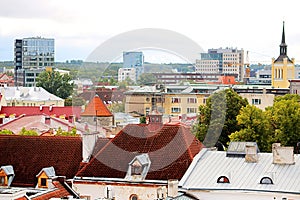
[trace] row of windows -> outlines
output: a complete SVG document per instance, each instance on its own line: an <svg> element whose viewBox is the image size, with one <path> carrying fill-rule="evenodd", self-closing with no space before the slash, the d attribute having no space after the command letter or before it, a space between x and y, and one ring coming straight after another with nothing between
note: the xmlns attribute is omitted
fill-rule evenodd
<svg viewBox="0 0 300 200"><path fill-rule="evenodd" d="M172 97L171 102L172 103L181 103L181 98L176 97ZM187 98L187 103L197 103L197 98Z"/></svg>
<svg viewBox="0 0 300 200"><path fill-rule="evenodd" d="M264 177L260 180L260 184L273 184L273 180L269 177ZM230 181L228 177L224 176L220 176L217 180L217 183L230 183Z"/></svg>
<svg viewBox="0 0 300 200"><path fill-rule="evenodd" d="M181 112L181 108L179 107L172 107L171 110L172 113L180 113ZM197 108L191 107L192 108L187 108L187 111L186 109L187 113L197 113Z"/></svg>

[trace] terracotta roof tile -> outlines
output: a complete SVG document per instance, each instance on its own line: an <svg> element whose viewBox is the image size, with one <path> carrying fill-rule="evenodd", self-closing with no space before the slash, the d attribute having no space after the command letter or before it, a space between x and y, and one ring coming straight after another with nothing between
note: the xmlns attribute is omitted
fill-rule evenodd
<svg viewBox="0 0 300 200"><path fill-rule="evenodd" d="M58 181L54 181L52 182L53 184L56 188L55 190L41 195L36 197L32 198L32 200L43 200L53 198L63 198L68 196L71 195L62 184Z"/></svg>
<svg viewBox="0 0 300 200"><path fill-rule="evenodd" d="M104 147L97 152L88 164L81 169L76 175L79 177L96 177L119 178L124 178L126 175L128 167L128 163L137 155L144 153L148 153L151 161L150 169L147 175L146 179L156 180L181 179L181 178L191 163L193 158L203 147L202 143L198 141L190 131L190 130L182 126L174 125L164 125L161 129L154 132L149 131L147 125L128 125L121 131Z"/></svg>
<svg viewBox="0 0 300 200"><path fill-rule="evenodd" d="M83 116L92 116L105 117L113 116L113 115L108 109L100 98L100 97L96 95L89 103L86 107L84 112L80 115Z"/></svg>
<svg viewBox="0 0 300 200"><path fill-rule="evenodd" d="M82 107L76 106L72 106L58 107L52 106L54 107L48 106L42 106L42 110L40 106L2 106L0 110L0 114L6 114L6 116L9 116L11 114L16 114L16 116L19 116L23 114L29 115L44 114L48 115L50 116L55 115L58 117L62 115L65 115L67 119L70 115L74 115L78 119L80 118L81 108Z"/></svg>
<svg viewBox="0 0 300 200"><path fill-rule="evenodd" d="M82 160L82 142L80 137L67 137L51 136L47 137L31 136L4 135L0 135L0 165L12 165L14 169L15 175L12 186L34 187L37 182L36 176L42 168L53 166L57 175L60 176L66 176L66 178L73 178L79 169L80 163Z"/></svg>

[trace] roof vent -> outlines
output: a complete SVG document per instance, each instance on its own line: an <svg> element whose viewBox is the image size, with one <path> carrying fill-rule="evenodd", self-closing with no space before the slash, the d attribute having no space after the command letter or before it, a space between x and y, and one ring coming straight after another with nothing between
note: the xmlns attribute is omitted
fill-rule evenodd
<svg viewBox="0 0 300 200"><path fill-rule="evenodd" d="M259 149L256 142L230 142L226 155L226 157L245 157L246 155L246 147L249 148L252 146L256 147L257 154L258 152L259 154Z"/></svg>

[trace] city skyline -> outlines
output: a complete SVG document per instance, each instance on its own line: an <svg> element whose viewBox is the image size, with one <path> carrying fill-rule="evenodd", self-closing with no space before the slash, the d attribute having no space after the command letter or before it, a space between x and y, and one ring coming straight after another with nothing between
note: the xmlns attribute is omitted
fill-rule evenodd
<svg viewBox="0 0 300 200"><path fill-rule="evenodd" d="M242 48L249 53L250 62L258 61L271 63L271 58L279 56L279 49L282 27L282 21L285 21L286 35L286 42L288 46L288 56L296 58L296 64L299 59L300 40L299 42L300 30L297 26L297 12L296 1L290 0L285 2L279 1L266 2L257 0L246 2L242 5L240 1L233 0L225 1L201 2L195 1L184 3L177 1L152 1L141 4L137 1L118 1L100 2L92 0L83 2L66 0L62 2L57 0L42 2L35 0L22 1L14 0L0 3L0 22L1 26L0 33L0 61L13 60L13 43L16 38L31 37L37 36L55 38L56 61L64 61L74 59L80 59L85 60L96 47L112 37L125 32L143 28L156 28L170 30L186 36L197 43L206 51L210 48L231 47ZM145 62L162 62L166 61L175 62L179 60L176 56L164 55L161 51L158 55L145 53Z"/></svg>

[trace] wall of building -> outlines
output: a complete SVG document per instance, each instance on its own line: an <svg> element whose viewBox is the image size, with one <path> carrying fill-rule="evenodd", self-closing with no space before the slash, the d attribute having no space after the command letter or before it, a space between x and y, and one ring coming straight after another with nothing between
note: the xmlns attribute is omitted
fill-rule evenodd
<svg viewBox="0 0 300 200"><path fill-rule="evenodd" d="M99 183L83 184L77 183L75 182L73 186L74 190L80 194L80 196L85 196L90 197L91 200L93 199L107 197L107 188L109 187L111 189L111 197L115 197L115 200L131 200L130 197L135 194L138 198L140 200L152 200L157 199L157 191L159 187L161 187L162 186L151 184L147 185L137 184L134 185L129 183L127 184L122 184L112 183L112 184L108 186L108 185L107 183L103 183L97 182Z"/></svg>
<svg viewBox="0 0 300 200"><path fill-rule="evenodd" d="M109 116L111 117L97 117L97 126L100 126L109 127L113 125L113 116ZM96 125L95 116L81 116L81 122L86 122L90 124Z"/></svg>
<svg viewBox="0 0 300 200"><path fill-rule="evenodd" d="M251 105L255 105L256 107L262 109L260 110L265 110L266 107L271 106L272 106L274 101L275 95L273 94L267 94L249 93L239 93L240 96L247 99L249 104Z"/></svg>
<svg viewBox="0 0 300 200"><path fill-rule="evenodd" d="M275 59L272 59L272 86L275 88L289 88L289 79L294 79L295 77L295 67L294 63L295 61L296 60L292 59L292 63L288 62L287 58L285 58L284 57L283 62L276 62L275 64Z"/></svg>

